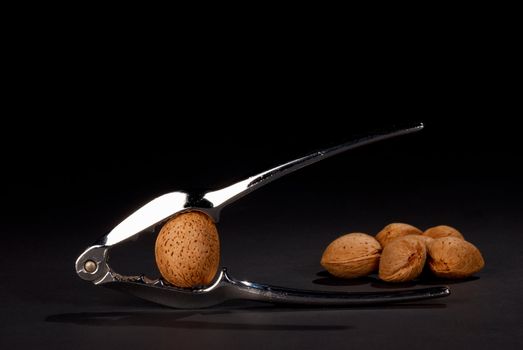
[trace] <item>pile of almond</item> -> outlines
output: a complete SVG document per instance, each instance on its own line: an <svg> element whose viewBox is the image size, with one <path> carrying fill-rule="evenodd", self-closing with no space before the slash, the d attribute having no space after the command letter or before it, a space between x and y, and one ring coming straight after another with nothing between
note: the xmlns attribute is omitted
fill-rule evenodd
<svg viewBox="0 0 523 350"><path fill-rule="evenodd" d="M426 265L435 276L450 279L466 278L480 271L484 266L484 260L479 250L472 244L466 241L461 233L453 227L443 225L430 228L424 232L413 226L403 223L392 223L383 228L375 237L362 233L350 233L342 236L330 243L325 250L321 259L321 265L331 274L340 278L353 278L364 277L377 271L380 279L387 282L404 282L413 280L419 277Z"/></svg>

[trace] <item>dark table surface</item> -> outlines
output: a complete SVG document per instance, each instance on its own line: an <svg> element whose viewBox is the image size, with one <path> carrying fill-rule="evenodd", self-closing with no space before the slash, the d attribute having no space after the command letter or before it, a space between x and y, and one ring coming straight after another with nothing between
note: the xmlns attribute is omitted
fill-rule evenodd
<svg viewBox="0 0 523 350"><path fill-rule="evenodd" d="M519 154L485 150L455 153L455 148L424 154L394 141L383 146L373 146L363 154L343 155L278 181L226 209L219 224L222 247L222 262L234 277L283 286L329 291L363 291L398 290L448 284L452 293L450 297L406 304L344 308L289 307L245 302L237 302L201 310L177 310L162 307L82 281L74 273L74 260L85 248L139 205L159 194L173 190L173 182L188 185L217 178L210 186L218 186L243 175L303 153L306 147L264 156L258 169L250 156L260 156L264 151L243 139L247 152L208 164L190 163L192 176L178 174L189 162L188 157L179 160L172 174L155 182L145 169L135 173L131 162L114 166L101 156L103 167L70 177L54 170L32 196L26 189L22 200L18 191L13 209L2 223L1 280L0 348L88 349L143 348L163 349L220 348L274 348L325 349L345 347L380 348L513 348L523 348L523 273L522 190L518 171L505 165L519 161ZM487 266L473 278L462 281L443 281L427 279L399 285L383 284L374 276L352 281L334 280L322 271L319 260L326 245L342 233L355 232L377 233L386 224L397 221L410 223L423 229L440 224L456 226L483 254ZM115 270L127 273L155 273L153 253L154 235L149 235L114 250L113 262ZM193 159L207 154L208 149L195 148L192 152ZM83 187L80 197L69 193ZM58 160L49 166L63 170ZM96 182L86 185L87 178Z"/></svg>

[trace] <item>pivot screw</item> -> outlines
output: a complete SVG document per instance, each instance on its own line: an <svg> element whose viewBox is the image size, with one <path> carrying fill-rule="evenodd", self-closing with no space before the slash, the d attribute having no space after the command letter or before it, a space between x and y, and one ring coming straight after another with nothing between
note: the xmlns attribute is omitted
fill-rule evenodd
<svg viewBox="0 0 523 350"><path fill-rule="evenodd" d="M97 263L91 260L87 260L84 264L84 269L87 273L91 273L91 274L95 272L97 268Z"/></svg>

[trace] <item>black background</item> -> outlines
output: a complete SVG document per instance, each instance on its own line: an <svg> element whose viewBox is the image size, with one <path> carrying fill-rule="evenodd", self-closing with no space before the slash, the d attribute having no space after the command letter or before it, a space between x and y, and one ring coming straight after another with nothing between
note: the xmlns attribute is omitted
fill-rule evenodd
<svg viewBox="0 0 523 350"><path fill-rule="evenodd" d="M517 87L519 60L515 24L508 11L469 5L465 10L455 5L400 9L401 13L375 7L369 12L316 10L312 17L298 9L288 13L279 8L259 22L249 10L229 19L214 12L208 16L176 11L163 20L157 15L128 15L124 8L112 13L109 8L56 9L53 14L27 7L18 14L11 12L4 42L2 121L0 128L0 236L0 348L112 349L119 348L301 348L522 348L522 208L521 133L513 121L521 114ZM453 294L447 298L403 305L353 308L301 308L239 303L202 310L172 310L89 284L77 277L73 266L78 255L97 238L106 233L139 206L162 193L182 189L217 188L320 148L344 142L356 134L408 120L426 122L425 131L342 154L276 181L227 208L219 225L222 264L236 277L278 285L310 289L370 291L448 284ZM486 268L468 281L423 280L401 285L386 285L372 278L341 282L324 275L318 261L325 246L344 232L358 231L374 234L391 221L406 221L423 229L440 224L454 225L484 253ZM153 256L154 234L111 250L111 265L119 272L156 274Z"/></svg>
<svg viewBox="0 0 523 350"><path fill-rule="evenodd" d="M489 105L469 111L467 121L456 116L466 105L429 99L412 105L403 113L402 101L386 100L377 108L365 108L367 100L358 102L359 113L325 99L311 102L305 95L299 104L257 101L259 106L252 111L238 107L229 113L238 119L227 118L228 110L221 105L204 110L208 120L193 111L173 113L169 124L154 115L155 109L134 120L124 120L116 125L89 117L76 119L68 125L50 120L3 130L16 136L17 142L4 141L4 196L2 212L1 285L1 347L21 346L88 349L120 346L166 348L239 347L265 348L362 346L371 348L412 346L457 348L502 346L515 349L523 345L521 306L522 202L520 137L514 126L501 114L475 119L473 112L490 113ZM73 263L82 250L147 201L168 191L218 188L288 160L398 122L424 121L426 128L421 132L354 150L299 171L252 194L223 211L219 228L222 246L222 262L234 277L285 286L338 291L398 289L448 283L453 293L448 298L405 305L351 308L294 308L246 303L236 303L205 310L172 310L94 286L76 277ZM487 267L474 278L461 282L428 280L399 285L386 285L373 278L351 281L336 281L323 274L318 261L326 244L343 233L356 231L374 234L390 222L408 222L423 229L443 223L459 228L467 239L481 248ZM114 250L113 265L118 272L155 274L153 254L154 237L149 236ZM142 113L127 107L123 112Z"/></svg>

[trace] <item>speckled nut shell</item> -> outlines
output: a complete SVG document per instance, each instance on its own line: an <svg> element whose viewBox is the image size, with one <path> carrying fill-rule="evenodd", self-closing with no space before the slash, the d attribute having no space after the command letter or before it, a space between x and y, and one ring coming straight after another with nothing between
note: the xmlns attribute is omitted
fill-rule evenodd
<svg viewBox="0 0 523 350"><path fill-rule="evenodd" d="M212 282L218 270L220 257L220 246L218 233L215 225L211 218L203 213L195 211L180 214L167 222L162 228L156 240L155 251L156 263L163 278L170 283L179 287L188 287L205 286Z"/></svg>
<svg viewBox="0 0 523 350"><path fill-rule="evenodd" d="M384 281L389 282L403 282L410 281L418 277L421 273L425 264L426 258L426 249L425 240L418 236L404 236L396 239L390 242L383 250L379 266L379 278Z"/></svg>
<svg viewBox="0 0 523 350"><path fill-rule="evenodd" d="M450 226L444 225L440 225L438 226L432 227L426 230L423 234L425 236L430 237L435 239L445 237L454 237L462 239L464 239L463 235L456 229Z"/></svg>
<svg viewBox="0 0 523 350"><path fill-rule="evenodd" d="M456 279L468 277L480 271L484 266L484 260L479 250L472 244L459 238L453 237L445 237L434 240L429 246L429 255L428 262L430 269L434 275L443 278Z"/></svg>
<svg viewBox="0 0 523 350"><path fill-rule="evenodd" d="M411 225L403 223L391 223L383 228L376 236L376 238L380 243L383 248L390 242L397 238L402 237L409 235L421 235L423 232L419 229Z"/></svg>
<svg viewBox="0 0 523 350"><path fill-rule="evenodd" d="M351 233L342 236L330 243L325 250L321 259L321 264L328 272L337 277L342 278L355 278L365 276L377 270L379 262L381 247L378 241L372 236L362 233Z"/></svg>

